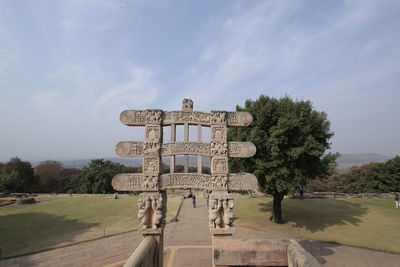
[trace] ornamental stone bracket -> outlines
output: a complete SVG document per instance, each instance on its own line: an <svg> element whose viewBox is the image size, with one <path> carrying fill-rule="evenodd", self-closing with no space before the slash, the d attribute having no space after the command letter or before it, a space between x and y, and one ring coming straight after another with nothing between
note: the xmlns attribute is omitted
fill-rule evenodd
<svg viewBox="0 0 400 267"><path fill-rule="evenodd" d="M256 148L252 142L227 142L228 127L248 127L253 120L252 115L247 112L232 112L215 110L210 112L193 111L193 101L189 99L183 99L182 111L164 111L156 109L140 110L124 110L120 116L120 121L127 126L144 126L144 141L123 141L118 143L115 148L116 154L122 157L143 157L143 173L127 173L114 176L111 186L118 191L142 191L138 200L138 218L140 222L139 230L145 235L162 235L165 221L167 194L166 189L199 189L213 191L209 195L209 223L210 231L214 236L220 234L228 235L233 233L234 199L228 190L258 190L258 180L253 174L245 173L229 173L229 157L252 157L256 152ZM197 173L188 173L188 155L196 155L198 159ZM175 173L175 155L184 155L184 173ZM207 156L211 158L211 174L202 174L202 156ZM162 156L170 156L170 174L161 174ZM211 127L211 143L202 142L201 127ZM189 142L189 125L194 125L198 127L198 135L197 142ZM176 125L184 125L184 142L176 142ZM163 126L171 126L171 142L163 143Z"/></svg>

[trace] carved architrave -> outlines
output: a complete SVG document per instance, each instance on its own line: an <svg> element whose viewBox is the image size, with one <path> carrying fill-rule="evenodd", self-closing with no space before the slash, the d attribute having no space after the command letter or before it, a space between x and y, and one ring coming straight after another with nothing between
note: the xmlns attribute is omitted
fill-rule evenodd
<svg viewBox="0 0 400 267"><path fill-rule="evenodd" d="M254 144L251 142L229 142L228 157L250 157L254 156L256 152L256 148Z"/></svg>
<svg viewBox="0 0 400 267"><path fill-rule="evenodd" d="M183 124L187 123L192 124L199 124L207 126L211 125L210 124L210 113L195 111L172 111L170 112L165 112L164 115L163 121L163 125L177 124Z"/></svg>
<svg viewBox="0 0 400 267"><path fill-rule="evenodd" d="M161 175L161 189L182 189L193 188L213 190L227 190L227 179L228 181L227 175L213 175L211 176L206 174L184 173L176 173L172 174L165 174Z"/></svg>
<svg viewBox="0 0 400 267"><path fill-rule="evenodd" d="M160 110L126 110L121 113L120 117L120 121L124 124L130 126L144 126L147 124L160 124L167 126L172 124L179 125L187 123L192 124L207 126L211 126L213 124L220 124L218 123L213 123L212 117L212 113L184 110L186 111L177 111L163 112ZM246 127L252 123L253 119L251 114L247 112L224 112L225 114L226 125L229 127ZM160 114L161 120L159 117Z"/></svg>
<svg viewBox="0 0 400 267"><path fill-rule="evenodd" d="M248 126L252 123L253 119L252 115L248 112L227 112L227 126L232 127L246 127Z"/></svg>
<svg viewBox="0 0 400 267"><path fill-rule="evenodd" d="M228 173L228 158L226 157L212 157L211 162L211 172L212 174L223 173Z"/></svg>
<svg viewBox="0 0 400 267"><path fill-rule="evenodd" d="M249 190L258 191L258 182L256 177L252 174L247 173L227 174L217 174L209 175L205 174L187 173L161 174L159 178L157 175L127 173L123 174L118 174L113 177L112 182L113 188L118 191L153 191L171 189L185 189L190 188L214 190Z"/></svg>
<svg viewBox="0 0 400 267"><path fill-rule="evenodd" d="M131 126L143 126L147 124L161 124L162 122L163 112L160 110L126 110L120 113L120 121L124 124Z"/></svg>
<svg viewBox="0 0 400 267"><path fill-rule="evenodd" d="M127 141L122 141L117 144L115 150L117 155L124 157L140 157L144 155L143 150L144 144L143 142Z"/></svg>
<svg viewBox="0 0 400 267"><path fill-rule="evenodd" d="M158 229L162 229L165 225L166 207L166 196L165 192L160 192L154 193L144 192L139 195L138 202L138 214L137 216L140 222L139 229L143 234L144 232Z"/></svg>
<svg viewBox="0 0 400 267"><path fill-rule="evenodd" d="M210 156L210 144L197 142L172 142L174 143L169 143L163 144L162 149L162 155L165 156L173 155L186 154L199 155Z"/></svg>
<svg viewBox="0 0 400 267"><path fill-rule="evenodd" d="M167 156L183 154L187 154L207 156L217 156L240 157L251 157L257 152L254 144L250 142L234 142L224 143L220 142L216 143L212 142L211 145L209 143L191 142L174 142L162 144L161 150L162 156ZM149 155L154 155L158 153L158 147L161 143L153 142L145 142L125 141L117 143L116 150L117 155L124 157L141 157Z"/></svg>
<svg viewBox="0 0 400 267"><path fill-rule="evenodd" d="M211 126L211 138L212 142L226 142L227 138L227 127L223 125L215 125Z"/></svg>
<svg viewBox="0 0 400 267"><path fill-rule="evenodd" d="M115 190L120 191L159 191L159 179L158 175L137 174L127 173L125 174L119 174L114 176L112 182L112 186Z"/></svg>
<svg viewBox="0 0 400 267"><path fill-rule="evenodd" d="M234 206L234 199L232 194L226 193L212 193L209 197L209 227L212 231L212 229L223 229L228 228L228 229L233 227L233 222L234 214L233 210Z"/></svg>
<svg viewBox="0 0 400 267"><path fill-rule="evenodd" d="M250 173L246 173L244 172L242 173L237 173L229 174L228 189L231 190L247 190L258 191L259 187L258 186L258 180L256 176Z"/></svg>
<svg viewBox="0 0 400 267"><path fill-rule="evenodd" d="M143 172L146 173L157 173L158 175L160 168L160 159L157 157L145 157L143 161Z"/></svg>

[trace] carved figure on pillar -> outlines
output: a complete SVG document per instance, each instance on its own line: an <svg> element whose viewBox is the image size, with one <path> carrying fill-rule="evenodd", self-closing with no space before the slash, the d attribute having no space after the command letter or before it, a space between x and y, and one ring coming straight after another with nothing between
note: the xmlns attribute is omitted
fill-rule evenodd
<svg viewBox="0 0 400 267"><path fill-rule="evenodd" d="M234 212L233 213L234 204L234 200L232 199L224 199L223 202L223 207L224 213L223 218L224 226L228 228L231 228L233 224Z"/></svg>

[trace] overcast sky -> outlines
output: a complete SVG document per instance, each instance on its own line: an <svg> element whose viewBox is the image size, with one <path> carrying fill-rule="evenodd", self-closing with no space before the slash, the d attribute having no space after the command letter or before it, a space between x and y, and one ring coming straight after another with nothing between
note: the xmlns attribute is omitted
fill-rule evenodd
<svg viewBox="0 0 400 267"><path fill-rule="evenodd" d="M123 126L119 121L119 113L125 109L160 108L166 110L180 110L183 97L193 99L195 110L234 110L237 104L243 105L246 99L255 99L261 94L277 97L288 95L293 98L313 101L316 110L327 112L335 136L332 140L332 149L343 153L372 152L393 156L400 153L400 0L326 1L255 1L165 1L161 0L103 1L86 0L66 1L25 1L3 0L0 4L0 162L15 156L27 160L100 158L115 156L114 147L121 140L143 140L143 128Z"/></svg>

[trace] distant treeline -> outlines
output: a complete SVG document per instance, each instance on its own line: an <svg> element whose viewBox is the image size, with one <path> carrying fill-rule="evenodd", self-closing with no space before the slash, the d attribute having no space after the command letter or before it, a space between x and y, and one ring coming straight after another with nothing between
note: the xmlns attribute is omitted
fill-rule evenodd
<svg viewBox="0 0 400 267"><path fill-rule="evenodd" d="M331 175L323 179L318 179L307 181L307 191L314 192L330 192L353 193L375 193L400 192L400 157L397 156L383 163L370 163L359 166L353 166L347 172L343 173L336 171Z"/></svg>
<svg viewBox="0 0 400 267"><path fill-rule="evenodd" d="M142 173L142 167L128 167L124 165L101 159L92 160L88 166L82 169L74 168L64 168L61 163L54 161L45 161L33 168L30 162L24 161L18 158L12 158L8 163L0 163L0 192L64 193L110 193L115 192L111 186L111 181L113 176L119 173ZM341 173L336 171L331 175L322 179L309 180L307 183L307 191L354 193L375 193L400 192L400 157L397 156L383 163L371 163L360 166L355 166L345 173ZM169 165L162 164L162 173L169 173ZM183 166L179 165L175 167L175 172L183 172ZM210 174L210 167L203 167L202 173ZM189 172L197 172L197 168L189 167Z"/></svg>
<svg viewBox="0 0 400 267"><path fill-rule="evenodd" d="M114 191L110 184L113 176L119 173L142 173L142 167L130 167L117 163L102 159L92 160L88 166L82 169L78 168L64 168L60 162L48 160L41 163L33 168L30 162L24 161L16 157L5 163L0 163L0 192L52 193L94 193L98 194L105 193L113 193ZM170 170L168 165L162 164L162 173L169 173ZM179 173L183 172L184 168L181 164L175 167L175 172ZM203 167L202 173L210 174L210 167ZM197 168L193 167L189 167L189 172L197 172Z"/></svg>

